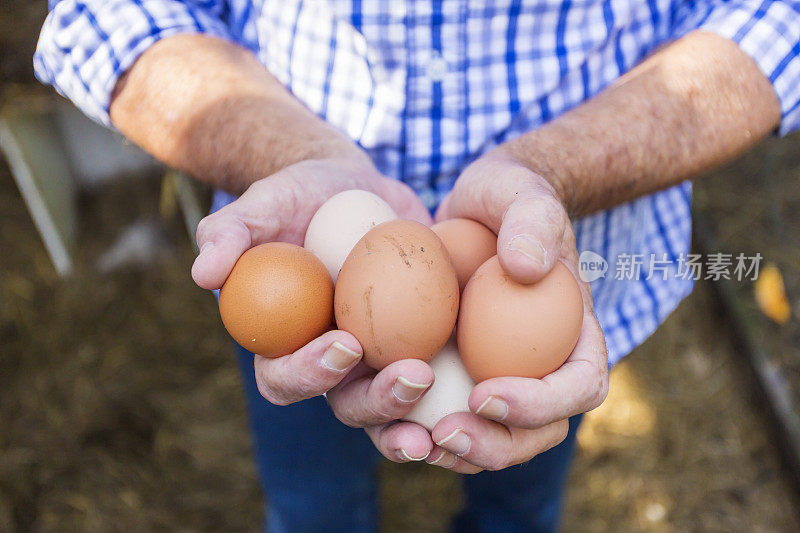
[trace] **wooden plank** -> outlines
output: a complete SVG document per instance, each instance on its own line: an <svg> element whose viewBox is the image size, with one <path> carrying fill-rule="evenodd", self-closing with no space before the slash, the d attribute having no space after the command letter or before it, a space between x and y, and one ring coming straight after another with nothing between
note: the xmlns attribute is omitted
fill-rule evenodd
<svg viewBox="0 0 800 533"><path fill-rule="evenodd" d="M8 161L10 168L56 270L63 277L73 270L72 252L77 236L78 227L77 198L81 187L93 187L118 177L149 173L160 169L160 165L151 157L119 135L93 122L66 101L49 98L16 98L4 106L0 118L0 149Z"/></svg>
<svg viewBox="0 0 800 533"><path fill-rule="evenodd" d="M180 206L190 242L196 253L199 252L196 242L196 233L197 227L201 219L206 215L208 211L203 200L203 193L192 178L180 172L172 171L176 184L178 202Z"/></svg>
<svg viewBox="0 0 800 533"><path fill-rule="evenodd" d="M9 166L57 272L62 276L71 273L73 266L71 253L77 234L77 216L76 205L77 189L64 148L53 125L52 113L5 113L0 118L0 148L8 161Z"/></svg>

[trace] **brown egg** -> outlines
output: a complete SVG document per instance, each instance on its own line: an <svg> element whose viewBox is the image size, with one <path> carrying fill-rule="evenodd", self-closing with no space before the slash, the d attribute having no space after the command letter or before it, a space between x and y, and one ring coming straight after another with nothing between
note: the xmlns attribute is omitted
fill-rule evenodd
<svg viewBox="0 0 800 533"><path fill-rule="evenodd" d="M440 238L448 251L458 278L459 287L462 291L473 274L483 263L497 253L497 237L493 232L480 223L470 219L454 218L434 224L431 228Z"/></svg>
<svg viewBox="0 0 800 533"><path fill-rule="evenodd" d="M337 326L355 336L363 346L365 363L376 369L381 369L400 359L415 358L427 361L442 349L449 337L457 319L459 300L458 282L447 252L440 239L428 227L416 222L405 220L395 220L378 225L367 233L355 246L343 264L336 284L334 308Z"/></svg>
<svg viewBox="0 0 800 533"><path fill-rule="evenodd" d="M278 357L292 353L326 331L331 323L333 312L333 285L330 275L320 260L304 248L288 243L273 242L251 248L240 257L219 293L219 305L222 321L229 333L240 345L253 352L266 357Z"/></svg>
<svg viewBox="0 0 800 533"><path fill-rule="evenodd" d="M496 255L483 264L472 277L463 292L457 330L457 343L464 364L471 376L478 382L495 377L510 376L541 378L559 368L572 352L580 333L583 316L583 301L578 284L571 272L560 261L546 277L534 284L524 285L511 280L502 269Z"/></svg>

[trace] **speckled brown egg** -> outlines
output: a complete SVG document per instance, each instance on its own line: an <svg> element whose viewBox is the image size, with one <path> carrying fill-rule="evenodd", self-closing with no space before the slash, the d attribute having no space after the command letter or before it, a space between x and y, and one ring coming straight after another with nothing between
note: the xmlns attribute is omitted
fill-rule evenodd
<svg viewBox="0 0 800 533"><path fill-rule="evenodd" d="M256 246L246 251L238 260L219 293L219 305L222 321L231 336L242 346L253 352L266 357L278 357L292 353L326 331L332 322L333 308L333 285L330 275L320 260L304 248L288 243L273 242Z"/></svg>
<svg viewBox="0 0 800 533"><path fill-rule="evenodd" d="M481 223L470 219L460 218L455 218L442 221L433 225L431 229L439 236L448 251L457 275L460 291L464 289L469 279L482 264L497 253L497 238L495 234Z"/></svg>
<svg viewBox="0 0 800 533"><path fill-rule="evenodd" d="M557 263L553 270L537 283L526 285L515 282L503 271L496 255L479 267L463 291L457 330L457 343L465 367L476 382L496 377L511 376L541 378L559 368L569 356L576 344L581 330L583 315L582 297L576 279L563 263Z"/></svg>
<svg viewBox="0 0 800 533"><path fill-rule="evenodd" d="M396 220L378 225L367 233L355 246L343 264L336 284L334 308L337 326L355 336L363 346L365 363L376 369L381 369L395 361L407 358L429 360L442 349L451 334L457 318L459 301L459 289L455 272L443 243L428 227L414 221Z"/></svg>

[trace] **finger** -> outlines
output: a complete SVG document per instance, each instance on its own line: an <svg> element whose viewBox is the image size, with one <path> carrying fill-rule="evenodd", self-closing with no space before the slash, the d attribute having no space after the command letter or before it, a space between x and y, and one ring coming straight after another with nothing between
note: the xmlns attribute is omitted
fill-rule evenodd
<svg viewBox="0 0 800 533"><path fill-rule="evenodd" d="M547 187L546 181L519 163L517 159L500 152L490 152L471 163L458 178L442 210L442 218L464 217L473 219L483 224L497 234L502 224L504 216L510 205L518 198L520 194L534 186Z"/></svg>
<svg viewBox="0 0 800 533"><path fill-rule="evenodd" d="M448 194L441 202L435 213L434 221L437 223L447 219L451 218L449 214L449 205L451 200L452 194Z"/></svg>
<svg viewBox="0 0 800 533"><path fill-rule="evenodd" d="M254 365L256 379L259 391L265 399L276 405L285 405L323 394L340 382L361 358L362 349L355 337L345 331L330 331L311 342L293 354L273 359L255 356Z"/></svg>
<svg viewBox="0 0 800 533"><path fill-rule="evenodd" d="M402 463L425 460L434 446L430 436L426 430L417 424L406 422L390 422L385 424L367 427L365 430L378 450L389 460Z"/></svg>
<svg viewBox="0 0 800 533"><path fill-rule="evenodd" d="M327 395L328 402L339 420L352 427L364 427L377 425L401 418L408 413L434 382L434 373L430 366L420 360L407 359L393 363L375 375L366 375L353 380L344 382L330 390Z"/></svg>
<svg viewBox="0 0 800 533"><path fill-rule="evenodd" d="M569 428L567 419L536 429L509 428L501 424L487 420L469 413L456 413L443 418L432 431L432 438L436 444L472 464L485 469L495 471L524 462L558 444L565 439Z"/></svg>
<svg viewBox="0 0 800 533"><path fill-rule="evenodd" d="M252 242L250 233L246 226L236 217L220 218L209 220L207 216L198 226L197 241L200 252L195 260L191 271L193 279L200 287L211 290L220 288L228 276L238 258L250 247Z"/></svg>
<svg viewBox="0 0 800 533"><path fill-rule="evenodd" d="M463 474L475 474L483 471L483 468L474 465L444 449L435 444L433 448L425 460L428 464Z"/></svg>
<svg viewBox="0 0 800 533"><path fill-rule="evenodd" d="M445 206L437 217L465 217L474 219L482 223L498 235L498 256L503 269L514 279L522 283L533 283L550 271L561 256L562 242L567 228L571 227L567 213L551 184L522 165L513 157L500 150L486 155L473 162L460 176Z"/></svg>
<svg viewBox="0 0 800 533"><path fill-rule="evenodd" d="M565 233L571 225L566 211L561 203L546 186L530 186L518 194L505 213L498 235L498 258L505 272L520 283L532 283L539 280L553 268L561 256Z"/></svg>
<svg viewBox="0 0 800 533"><path fill-rule="evenodd" d="M253 186L237 200L201 220L197 227L196 236L197 244L200 251L192 267L192 277L200 287L211 290L220 288L227 278L235 263L244 252L252 246L274 240L278 236L280 229L279 216L274 207L277 200L277 190L274 195L264 191L267 186L263 179L257 187ZM252 215L258 212L259 218Z"/></svg>
<svg viewBox="0 0 800 533"><path fill-rule="evenodd" d="M574 415L594 409L602 403L608 392L607 354L603 334L595 317L588 308L584 314L582 329L577 345L568 359L559 369L541 379L506 377L490 379L477 384L469 397L469 407L475 413L485 418L501 422L507 425L520 428L539 428Z"/></svg>
<svg viewBox="0 0 800 533"><path fill-rule="evenodd" d="M278 173L256 182L237 200L201 220L197 230L197 241L200 252L192 268L192 276L198 285L207 289L216 289L222 286L239 257L250 247L275 240L301 244L308 222L321 204L336 193L353 188L366 188L385 198L400 216L430 225L431 216L409 187L398 181L380 177L356 165L340 162L333 167L336 171L335 179L316 180L311 186L309 180L330 171L330 164L309 161L289 167ZM303 192L303 198L300 202L298 190Z"/></svg>
<svg viewBox="0 0 800 533"><path fill-rule="evenodd" d="M376 194L385 198L388 203L393 207L400 218L417 221L427 226L432 225L432 219L429 211L422 203L411 188L406 184L402 182L388 178L384 178L383 185L383 190L376 191Z"/></svg>

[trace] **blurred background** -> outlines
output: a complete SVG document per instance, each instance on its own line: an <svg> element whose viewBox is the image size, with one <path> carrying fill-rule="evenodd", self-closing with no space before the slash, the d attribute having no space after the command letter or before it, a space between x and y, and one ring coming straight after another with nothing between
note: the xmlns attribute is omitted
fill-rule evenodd
<svg viewBox="0 0 800 533"><path fill-rule="evenodd" d="M181 176L166 172L134 148L84 120L33 79L31 57L46 10L45 1L0 1L0 334L0 531L143 530L257 530L263 516L235 360L212 295L194 286L188 273L195 253L187 230L205 210L206 195ZM600 408L584 417L563 520L564 531L797 531L800 442L800 150L800 137L769 140L745 157L697 183L694 199L697 252L761 253L770 274L756 282L702 282L654 336L613 370L609 398ZM385 464L381 471L383 531L442 531L462 503L457 475L422 464Z"/></svg>

